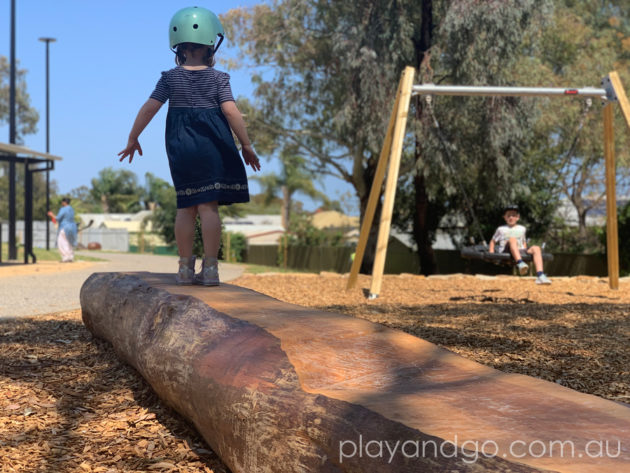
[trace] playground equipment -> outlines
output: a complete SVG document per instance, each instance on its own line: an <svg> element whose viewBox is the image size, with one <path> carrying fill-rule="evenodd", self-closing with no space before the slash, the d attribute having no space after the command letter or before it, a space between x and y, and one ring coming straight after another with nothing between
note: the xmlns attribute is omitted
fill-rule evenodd
<svg viewBox="0 0 630 473"><path fill-rule="evenodd" d="M461 251L462 258L469 259L476 259L485 261L499 265L513 266L515 264L514 259L510 253L505 253L497 252L489 253L487 245L476 245L464 247ZM521 259L525 262L530 263L533 259L531 254L521 254ZM553 254L542 252L543 261L549 261L553 260Z"/></svg>
<svg viewBox="0 0 630 473"><path fill-rule="evenodd" d="M44 172L54 170L54 161L61 161L62 158L46 153L35 151L25 147L13 144L0 143L0 161L4 161L13 166L19 163L24 165L25 172L24 183L24 219L25 223L24 240L24 263L28 264L30 256L33 263L37 262L33 250L33 173ZM15 213L16 199L14 186L9 185L9 217L8 248L9 259L16 259L16 222ZM14 178L9 172L9 180Z"/></svg>
<svg viewBox="0 0 630 473"><path fill-rule="evenodd" d="M555 383L527 376L499 372L409 334L355 317L289 304L245 288L225 284L212 288L174 285L173 274L137 273L94 273L81 287L82 317L86 327L95 336L109 341L118 355L134 367L153 388L160 398L190 421L233 473L272 472L368 472L397 473L457 471L464 473L496 472L531 473L544 471L617 473L628 469L630 452L621 446L630 444L630 408L623 404L573 391ZM569 439L575 453L538 455L542 444L550 446ZM581 452L597 452L595 443L610 442L609 455L589 456ZM416 451L414 443L425 446Z"/></svg>
<svg viewBox="0 0 630 473"><path fill-rule="evenodd" d="M612 71L602 81L602 88L555 88L471 86L443 86L431 84L413 85L414 75L414 68L408 66L402 73L384 142L380 155L360 233L359 241L347 285L348 290L355 285L364 254L386 171L388 165L380 223L369 298L378 298L381 286L392 216L394 200L411 95L504 96L571 97L594 97L603 100L606 104L603 109L604 149L606 172L607 242L608 272L610 289L619 289L619 266L615 171L613 113L613 103L618 102L626 123L630 129L630 105L617 71Z"/></svg>

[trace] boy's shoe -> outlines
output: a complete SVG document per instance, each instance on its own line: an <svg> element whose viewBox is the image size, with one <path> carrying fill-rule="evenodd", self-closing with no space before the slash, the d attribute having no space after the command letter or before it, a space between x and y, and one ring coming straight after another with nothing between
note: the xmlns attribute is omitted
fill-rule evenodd
<svg viewBox="0 0 630 473"><path fill-rule="evenodd" d="M178 272L175 277L176 283L179 285L188 285L193 284L194 276L195 256L190 257L180 257L179 262L179 268Z"/></svg>
<svg viewBox="0 0 630 473"><path fill-rule="evenodd" d="M522 275L526 275L529 269L529 267L525 262L521 262L517 264L517 268L521 276Z"/></svg>
<svg viewBox="0 0 630 473"><path fill-rule="evenodd" d="M218 262L217 258L208 257L203 259L202 270L194 278L195 284L198 284L206 286L217 286L220 284L218 272Z"/></svg>
<svg viewBox="0 0 630 473"><path fill-rule="evenodd" d="M538 284L547 285L551 284L552 281L551 281L544 273L539 276L536 279L535 283Z"/></svg>

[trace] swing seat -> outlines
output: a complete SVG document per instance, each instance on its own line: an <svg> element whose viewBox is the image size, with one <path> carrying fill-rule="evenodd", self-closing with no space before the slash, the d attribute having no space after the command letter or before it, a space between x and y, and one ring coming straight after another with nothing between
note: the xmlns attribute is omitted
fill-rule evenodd
<svg viewBox="0 0 630 473"><path fill-rule="evenodd" d="M514 266L516 263L510 253L500 253L498 252L490 253L485 245L476 245L472 246L468 246L461 249L461 257L465 259L472 259L486 261L497 265ZM521 256L523 261L528 263L532 262L532 255L525 252L525 250L521 250ZM543 252L542 256L544 262L553 260L553 254Z"/></svg>

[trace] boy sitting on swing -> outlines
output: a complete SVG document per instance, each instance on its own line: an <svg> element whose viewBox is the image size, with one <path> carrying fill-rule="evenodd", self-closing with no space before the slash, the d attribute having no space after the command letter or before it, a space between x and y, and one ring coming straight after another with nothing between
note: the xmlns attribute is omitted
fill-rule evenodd
<svg viewBox="0 0 630 473"><path fill-rule="evenodd" d="M525 275L529 269L528 265L523 261L522 257L526 254L531 255L536 269L536 284L542 284L546 285L551 284L551 280L544 274L543 267L542 249L538 246L533 246L528 248L525 237L526 231L525 227L517 224L520 217L518 207L513 204L504 208L503 217L507 224L498 227L489 244L489 253L495 253L495 246L498 246L497 251L501 253L510 253L516 262L517 269L521 275Z"/></svg>

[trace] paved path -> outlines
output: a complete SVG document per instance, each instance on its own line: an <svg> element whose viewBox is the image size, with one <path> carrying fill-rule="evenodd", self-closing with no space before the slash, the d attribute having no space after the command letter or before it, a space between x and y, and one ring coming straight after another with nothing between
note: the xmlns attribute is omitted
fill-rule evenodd
<svg viewBox="0 0 630 473"><path fill-rule="evenodd" d="M98 256L107 262L79 263L73 268L72 264L59 265L61 272L39 272L37 265L15 266L16 275L2 276L1 272L10 270L8 266L0 267L0 312L0 317L30 316L80 308L79 293L84 281L95 272L144 271L162 273L175 273L177 266L177 257L126 253L84 253L90 256ZM220 275L222 281L227 282L240 276L243 271L243 266L220 263Z"/></svg>

